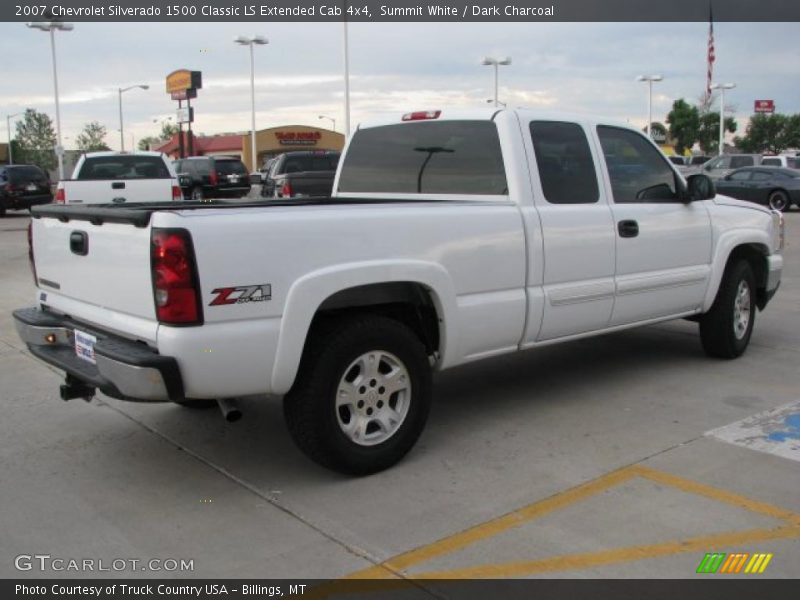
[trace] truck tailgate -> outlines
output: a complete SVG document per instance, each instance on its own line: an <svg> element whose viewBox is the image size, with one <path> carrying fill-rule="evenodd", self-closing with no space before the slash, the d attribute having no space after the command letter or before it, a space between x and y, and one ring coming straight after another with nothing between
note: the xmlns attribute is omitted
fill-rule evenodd
<svg viewBox="0 0 800 600"><path fill-rule="evenodd" d="M174 180L167 178L155 179L98 180L73 180L63 181L65 198L67 204L113 204L172 201Z"/></svg>
<svg viewBox="0 0 800 600"><path fill-rule="evenodd" d="M150 226L139 227L129 223L104 222L99 225L86 220L72 220L64 221L50 217L32 218L33 250L39 289L46 294L45 304L59 311L115 329L114 322L125 320L126 329L133 330L147 339L154 340L157 327L152 287L150 253ZM138 322L132 329L130 321Z"/></svg>

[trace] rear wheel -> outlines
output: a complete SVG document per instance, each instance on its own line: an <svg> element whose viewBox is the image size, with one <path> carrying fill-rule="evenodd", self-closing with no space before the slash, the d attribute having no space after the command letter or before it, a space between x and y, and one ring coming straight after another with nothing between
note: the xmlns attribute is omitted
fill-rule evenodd
<svg viewBox="0 0 800 600"><path fill-rule="evenodd" d="M0 218L2 218L6 216L6 208L5 201L1 199L0 200Z"/></svg>
<svg viewBox="0 0 800 600"><path fill-rule="evenodd" d="M754 326L756 309L755 298L755 280L751 266L745 259L729 263L716 298L710 310L699 319L701 342L706 353L713 357L729 359L741 356L747 348Z"/></svg>
<svg viewBox="0 0 800 600"><path fill-rule="evenodd" d="M788 194L780 189L775 191L771 192L768 198L768 205L774 210L782 212L788 209L790 204Z"/></svg>
<svg viewBox="0 0 800 600"><path fill-rule="evenodd" d="M361 475L386 469L400 460L413 446L424 428L431 401L431 372L426 351L418 337L403 323L381 316L365 315L340 320L311 338L295 384L284 400L284 412L289 430L295 442L306 455L319 464L342 473Z"/></svg>

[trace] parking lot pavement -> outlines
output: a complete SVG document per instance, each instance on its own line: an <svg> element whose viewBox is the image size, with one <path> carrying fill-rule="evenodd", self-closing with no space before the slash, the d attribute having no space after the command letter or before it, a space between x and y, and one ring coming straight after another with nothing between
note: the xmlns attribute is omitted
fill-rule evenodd
<svg viewBox="0 0 800 600"><path fill-rule="evenodd" d="M0 277L0 373L6 413L0 423L0 480L13 484L0 486L0 577L16 576L12 557L24 553L95 557L194 558L192 577L240 576L245 577L691 577L707 553L772 553L762 577L797 577L800 571L800 461L725 441L715 433L721 428L800 400L800 245L791 238L800 232L800 212L789 213L783 284L772 304L758 316L751 346L742 360L720 362L703 356L694 323L673 322L494 359L438 374L429 426L414 451L393 470L356 480L327 472L306 460L289 441L278 398L242 399L243 421L228 425L216 410L192 411L170 405L144 405L99 398L90 404L57 400L59 376L22 351L10 321L10 309L31 304L32 292L22 216L0 221Z"/></svg>

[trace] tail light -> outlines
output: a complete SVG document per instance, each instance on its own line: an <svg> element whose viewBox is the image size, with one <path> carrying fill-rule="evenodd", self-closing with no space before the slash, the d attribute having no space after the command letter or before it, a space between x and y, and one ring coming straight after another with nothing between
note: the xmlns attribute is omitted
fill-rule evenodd
<svg viewBox="0 0 800 600"><path fill-rule="evenodd" d="M56 191L55 199L54 199L56 204L65 204L66 202L65 189L64 187L58 187Z"/></svg>
<svg viewBox="0 0 800 600"><path fill-rule="evenodd" d="M218 185L219 180L219 176L216 170L211 170L209 174L209 181L210 185L214 186Z"/></svg>
<svg viewBox="0 0 800 600"><path fill-rule="evenodd" d="M182 191L180 187L176 185L172 185L172 200L175 201L179 201L183 200L183 195Z"/></svg>
<svg viewBox="0 0 800 600"><path fill-rule="evenodd" d="M292 190L290 182L288 180L284 182L284 183L280 190L279 195L281 197L291 197L292 195Z"/></svg>
<svg viewBox="0 0 800 600"><path fill-rule="evenodd" d="M29 258L29 262L32 273L34 280L34 284L38 286L38 282L35 264L33 248L32 231L32 221L29 221L27 229L28 252Z"/></svg>
<svg viewBox="0 0 800 600"><path fill-rule="evenodd" d="M160 323L176 325L197 325L202 323L202 310L200 300L200 293L193 247L189 232L184 229L162 228L153 228L151 235L151 261L153 288L157 317Z"/></svg>

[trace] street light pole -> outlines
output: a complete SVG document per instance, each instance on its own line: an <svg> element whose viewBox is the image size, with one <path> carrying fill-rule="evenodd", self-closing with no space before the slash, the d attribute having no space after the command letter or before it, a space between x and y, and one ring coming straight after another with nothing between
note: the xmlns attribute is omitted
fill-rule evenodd
<svg viewBox="0 0 800 600"><path fill-rule="evenodd" d="M254 45L264 45L268 44L268 39L262 36L253 36L249 37L243 36L237 36L234 40L235 43L245 46L249 46L250 62L251 103L251 172L258 171L256 148L255 102L254 51Z"/></svg>
<svg viewBox="0 0 800 600"><path fill-rule="evenodd" d="M511 57L498 58L492 57L484 57L481 62L482 65L487 66L493 66L494 70L494 106L499 107L498 93L499 81L499 65L510 65L512 61Z"/></svg>
<svg viewBox="0 0 800 600"><path fill-rule="evenodd" d="M721 93L720 113L719 144L718 155L723 155L724 137L724 130L725 90L728 89L732 89L736 87L736 83L723 83L721 84L715 84L709 87L712 89L719 89Z"/></svg>
<svg viewBox="0 0 800 600"><path fill-rule="evenodd" d="M335 118L329 116L323 115L319 115L318 119L327 119L331 121L332 122L332 126L334 133L336 130L336 122Z"/></svg>
<svg viewBox="0 0 800 600"><path fill-rule="evenodd" d="M122 98L122 93L123 93L132 89L139 88L145 90L149 89L149 85L143 84L138 84L140 85L135 85L124 88L118 88L119 110L119 115L120 147L121 152L125 152L124 143L123 121Z"/></svg>
<svg viewBox="0 0 800 600"><path fill-rule="evenodd" d="M64 178L63 149L61 135L60 112L57 70L55 39L55 30L66 31L70 31L75 27L71 24L55 21L50 21L46 22L36 22L26 23L27 27L41 30L50 33L52 63L56 116L56 131L57 141L56 152L58 163L59 180Z"/></svg>
<svg viewBox="0 0 800 600"><path fill-rule="evenodd" d="M11 119L14 117L19 116L23 113L17 113L11 114L6 116L7 122L8 144L9 165L13 165L13 145L12 143L13 139L11 127Z"/></svg>
<svg viewBox="0 0 800 600"><path fill-rule="evenodd" d="M660 75L640 75L635 79L640 82L648 82L648 116L646 129L648 138L652 139L651 135L652 115L652 86L653 82L663 81L663 77Z"/></svg>
<svg viewBox="0 0 800 600"><path fill-rule="evenodd" d="M346 19L343 22L343 49L344 71L344 123L345 121L344 132L345 136L349 138L350 132L350 92L349 69L349 53L348 30L348 23Z"/></svg>

